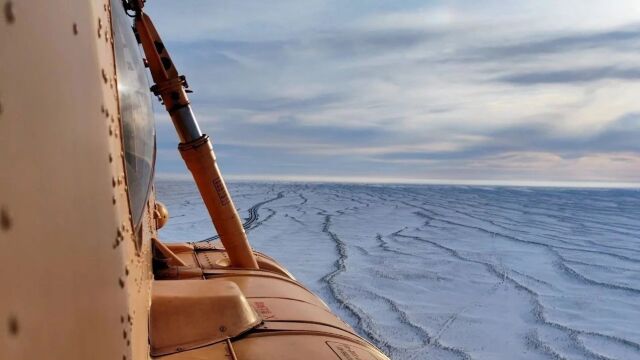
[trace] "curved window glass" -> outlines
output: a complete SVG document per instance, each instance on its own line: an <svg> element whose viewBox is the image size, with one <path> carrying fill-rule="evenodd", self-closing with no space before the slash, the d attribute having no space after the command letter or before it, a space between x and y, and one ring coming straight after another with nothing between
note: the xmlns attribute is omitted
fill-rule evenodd
<svg viewBox="0 0 640 360"><path fill-rule="evenodd" d="M139 47L132 30L132 22L125 12L120 0L111 0L113 22L116 68L122 127L122 135L125 151L125 164L130 208L135 229L139 227L151 187L155 162L155 132L150 92L145 69Z"/></svg>

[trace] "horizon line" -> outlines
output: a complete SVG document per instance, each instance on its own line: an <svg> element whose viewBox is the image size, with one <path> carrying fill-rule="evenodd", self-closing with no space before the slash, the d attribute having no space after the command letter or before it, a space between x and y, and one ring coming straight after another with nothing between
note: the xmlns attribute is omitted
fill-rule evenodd
<svg viewBox="0 0 640 360"><path fill-rule="evenodd" d="M616 189L640 189L640 182L593 181L559 180L498 180L476 179L429 179L372 177L356 176L324 176L302 175L229 175L224 178L233 182L284 182L325 183L360 184L415 185L443 185L466 186L494 186L517 187L546 187L569 188L593 188ZM162 181L172 180L176 181L193 180L190 173L166 173L162 172L155 175L155 179Z"/></svg>

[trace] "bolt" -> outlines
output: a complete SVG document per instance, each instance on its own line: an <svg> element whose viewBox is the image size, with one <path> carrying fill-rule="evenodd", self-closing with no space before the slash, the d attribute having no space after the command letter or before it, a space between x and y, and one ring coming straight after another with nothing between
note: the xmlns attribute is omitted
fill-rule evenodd
<svg viewBox="0 0 640 360"><path fill-rule="evenodd" d="M19 331L19 326L17 318L14 316L10 316L8 320L8 326L9 334L14 335L12 336L17 336L17 335Z"/></svg>
<svg viewBox="0 0 640 360"><path fill-rule="evenodd" d="M3 231L7 231L11 228L12 224L12 222L7 210L3 207L0 210L0 227Z"/></svg>
<svg viewBox="0 0 640 360"><path fill-rule="evenodd" d="M12 24L15 22L15 15L13 11L13 5L12 1L7 1L4 6L5 20L6 18L7 23Z"/></svg>

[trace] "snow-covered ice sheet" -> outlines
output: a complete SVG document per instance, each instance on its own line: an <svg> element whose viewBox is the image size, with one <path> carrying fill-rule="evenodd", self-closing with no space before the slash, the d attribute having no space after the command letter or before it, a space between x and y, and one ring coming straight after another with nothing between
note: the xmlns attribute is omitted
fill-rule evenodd
<svg viewBox="0 0 640 360"><path fill-rule="evenodd" d="M502 187L233 183L230 190L246 226L253 247L270 255L285 265L295 276L323 298L335 312L394 359L640 359L640 190L508 188ZM193 241L213 237L215 232L194 185L186 181L159 181L156 185L159 199L166 204L172 216L160 235L164 241Z"/></svg>

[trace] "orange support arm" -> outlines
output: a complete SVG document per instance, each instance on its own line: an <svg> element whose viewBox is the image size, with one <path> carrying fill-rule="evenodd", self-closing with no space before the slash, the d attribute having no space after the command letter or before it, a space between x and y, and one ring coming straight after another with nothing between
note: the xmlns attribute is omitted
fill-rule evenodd
<svg viewBox="0 0 640 360"><path fill-rule="evenodd" d="M151 89L154 93L161 98L172 119L180 140L179 150L188 168L191 172L222 242L228 254L232 266L241 268L258 269L258 265L233 202L217 165L211 142L208 136L201 133L189 102L186 89L187 85L185 77L179 75L150 18L141 11L142 1L134 1L128 5L136 12L135 21L135 28L147 59L154 83Z"/></svg>

